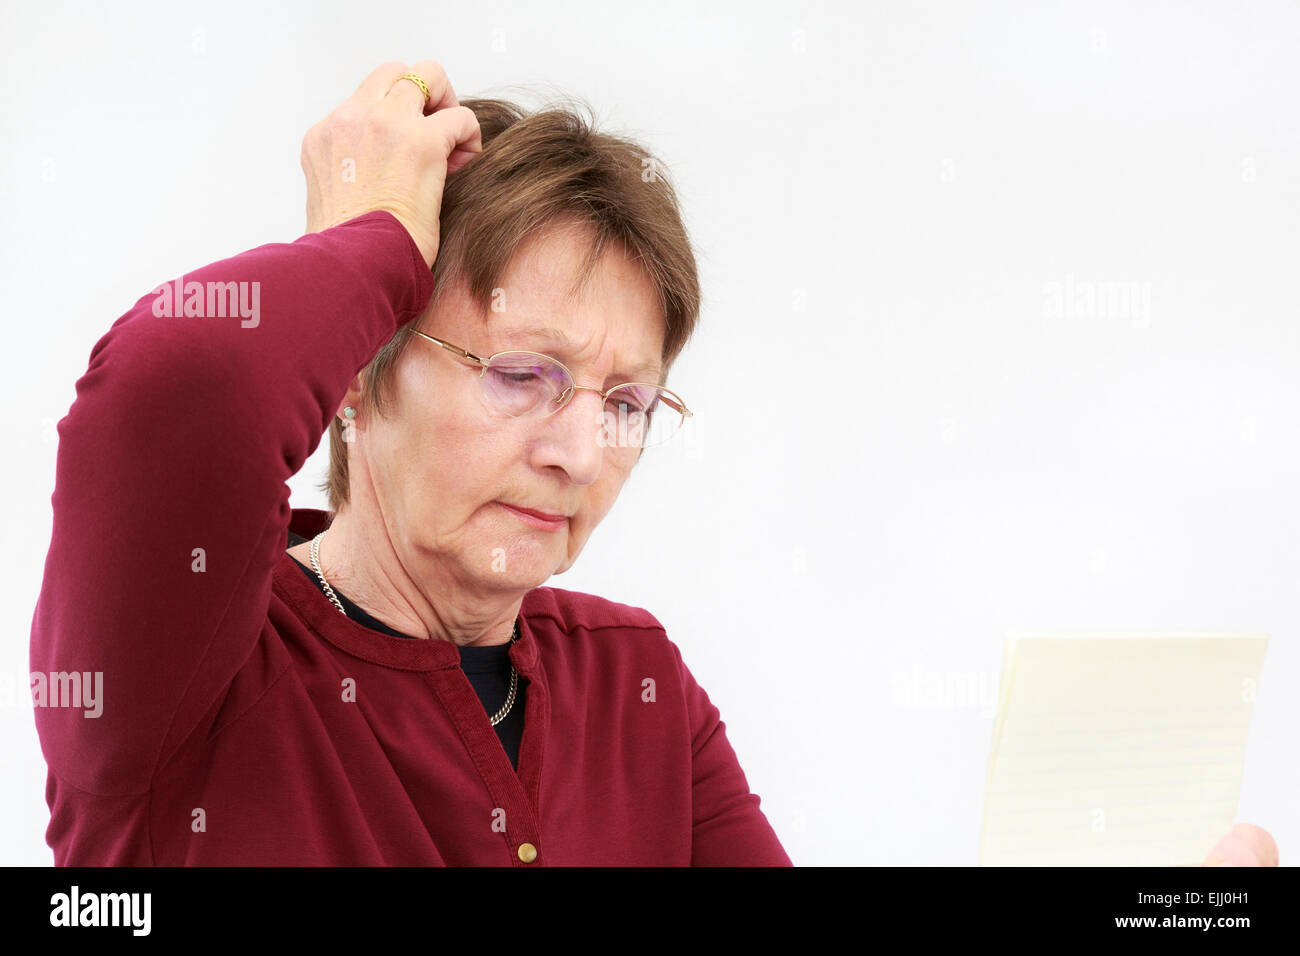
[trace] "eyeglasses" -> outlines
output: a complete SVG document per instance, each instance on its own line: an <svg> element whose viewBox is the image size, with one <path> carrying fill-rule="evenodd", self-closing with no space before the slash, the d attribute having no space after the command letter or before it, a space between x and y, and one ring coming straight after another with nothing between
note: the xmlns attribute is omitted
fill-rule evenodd
<svg viewBox="0 0 1300 956"><path fill-rule="evenodd" d="M687 418L694 414L674 392L659 385L635 382L621 384L605 390L575 384L572 374L561 362L544 354L525 350L502 351L483 359L463 349L414 329L409 330L480 367L481 394L485 406L494 413L510 418L547 417L566 406L578 389L597 391L605 402L605 408L598 422L598 439L602 447L638 450L664 444L679 432Z"/></svg>

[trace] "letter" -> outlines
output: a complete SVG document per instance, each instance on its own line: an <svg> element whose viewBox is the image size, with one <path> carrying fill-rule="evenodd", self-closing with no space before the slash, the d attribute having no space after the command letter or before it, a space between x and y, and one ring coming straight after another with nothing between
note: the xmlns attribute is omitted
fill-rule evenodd
<svg viewBox="0 0 1300 956"><path fill-rule="evenodd" d="M84 711L84 716L91 718L99 718L102 714L102 686L103 672L85 672L83 676L82 690L82 705L89 708Z"/></svg>
<svg viewBox="0 0 1300 956"><path fill-rule="evenodd" d="M1099 283L1098 298L1098 315L1102 317L1129 318L1129 304L1128 287L1127 283L1111 282Z"/></svg>
<svg viewBox="0 0 1300 956"><path fill-rule="evenodd" d="M655 691L655 682L653 678L646 677L641 683L642 689L641 698L643 702L656 702Z"/></svg>
<svg viewBox="0 0 1300 956"><path fill-rule="evenodd" d="M134 897L138 894L118 893L119 894L105 893L101 895L102 915L102 925L109 926L120 926L127 925L133 907Z"/></svg>
<svg viewBox="0 0 1300 956"><path fill-rule="evenodd" d="M356 683L355 678L343 678L342 685L342 702L356 702Z"/></svg>
<svg viewBox="0 0 1300 956"><path fill-rule="evenodd" d="M1150 305L1151 293L1151 284L1147 282L1134 283L1135 289L1133 314L1134 326L1138 328L1148 328L1151 323Z"/></svg>
<svg viewBox="0 0 1300 956"><path fill-rule="evenodd" d="M82 896L80 912L80 926L99 926L104 925L99 918L99 896L93 893Z"/></svg>
<svg viewBox="0 0 1300 956"><path fill-rule="evenodd" d="M954 674L953 683L961 690L961 700L954 700L952 706L965 708L976 705L980 696L978 686L980 675L975 672Z"/></svg>
<svg viewBox="0 0 1300 956"><path fill-rule="evenodd" d="M997 689L992 680L991 676L986 672L982 671L980 675L980 716L987 718L992 718L996 715L997 697Z"/></svg>
<svg viewBox="0 0 1300 956"><path fill-rule="evenodd" d="M56 893L50 898L53 905L50 916L50 922L52 926L69 926L69 899L67 894L61 893Z"/></svg>
<svg viewBox="0 0 1300 956"><path fill-rule="evenodd" d="M907 708L911 706L912 693L911 688L906 679L895 669L892 673L893 688L892 699L895 705L901 708Z"/></svg>
<svg viewBox="0 0 1300 956"><path fill-rule="evenodd" d="M615 433L616 429L613 424L613 414L605 409L597 413L597 443L599 448L616 447L617 438Z"/></svg>
<svg viewBox="0 0 1300 956"><path fill-rule="evenodd" d="M252 321L241 321L241 327L248 328L256 328L260 323L260 281L253 281L250 283L246 282L240 283L240 315L246 319L251 318ZM251 309L250 309L244 293L247 288L251 290Z"/></svg>
<svg viewBox="0 0 1300 956"><path fill-rule="evenodd" d="M80 688L80 672L51 672L51 678L52 690L57 688L57 693L52 693L51 698L56 702L50 706L80 706L81 693Z"/></svg>
<svg viewBox="0 0 1300 956"><path fill-rule="evenodd" d="M240 284L233 281L226 282L210 281L207 285L207 312L210 317L224 317L236 315L238 290Z"/></svg>
<svg viewBox="0 0 1300 956"><path fill-rule="evenodd" d="M132 931L134 936L146 936L150 934L151 926L151 893L147 892L132 895L137 898L132 921L132 926L138 927Z"/></svg>
<svg viewBox="0 0 1300 956"><path fill-rule="evenodd" d="M48 706L47 685L46 675L41 672L34 672L29 675L31 683L34 706L39 707Z"/></svg>
<svg viewBox="0 0 1300 956"><path fill-rule="evenodd" d="M152 313L158 317L172 317L172 305L171 284L165 283L154 288L153 293L156 297L152 305Z"/></svg>
<svg viewBox="0 0 1300 956"><path fill-rule="evenodd" d="M184 316L189 317L204 317L204 287L199 281L192 281L185 284L185 291Z"/></svg>
<svg viewBox="0 0 1300 956"><path fill-rule="evenodd" d="M1093 282L1083 282L1073 289L1074 296L1071 302L1071 314L1076 317L1096 318L1097 314L1096 294Z"/></svg>
<svg viewBox="0 0 1300 956"><path fill-rule="evenodd" d="M1064 318L1064 300L1060 282L1054 280L1045 284L1043 292L1045 297L1043 307L1044 317L1052 319Z"/></svg>
<svg viewBox="0 0 1300 956"><path fill-rule="evenodd" d="M923 706L936 709L942 707L944 691L942 675L927 672L925 676L925 685L922 696Z"/></svg>

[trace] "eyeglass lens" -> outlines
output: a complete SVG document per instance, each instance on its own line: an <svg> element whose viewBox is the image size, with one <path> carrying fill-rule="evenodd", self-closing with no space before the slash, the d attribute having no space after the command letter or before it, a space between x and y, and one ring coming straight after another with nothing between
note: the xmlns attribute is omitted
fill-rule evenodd
<svg viewBox="0 0 1300 956"><path fill-rule="evenodd" d="M485 397L493 410L509 417L521 417L536 413L544 414L558 407L575 384L562 365L540 354L527 352L506 352L492 357L482 377ZM627 385L610 391L598 426L602 445L638 449L664 443L681 427L683 416L676 403L663 390L651 385Z"/></svg>

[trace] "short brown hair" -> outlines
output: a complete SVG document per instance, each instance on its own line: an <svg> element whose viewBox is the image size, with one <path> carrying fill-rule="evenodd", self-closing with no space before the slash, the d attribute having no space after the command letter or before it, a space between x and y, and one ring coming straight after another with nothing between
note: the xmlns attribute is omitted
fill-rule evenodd
<svg viewBox="0 0 1300 956"><path fill-rule="evenodd" d="M475 98L459 100L476 114L482 137L482 152L446 180L440 215L440 247L432 270L435 290L429 308L435 308L448 289L460 285L487 315L493 294L519 246L543 227L569 219L587 225L593 240L572 294L579 292L610 243L621 243L632 259L641 263L657 292L666 325L660 385L696 328L700 306L700 289L694 253L681 217L675 191L660 160L634 141L596 130L588 103L566 96L532 113L503 99ZM408 331L418 319L402 327L362 370L366 403L383 416L390 373L413 335ZM318 488L326 493L333 514L349 501L348 462L341 421L336 416L330 425L330 472Z"/></svg>

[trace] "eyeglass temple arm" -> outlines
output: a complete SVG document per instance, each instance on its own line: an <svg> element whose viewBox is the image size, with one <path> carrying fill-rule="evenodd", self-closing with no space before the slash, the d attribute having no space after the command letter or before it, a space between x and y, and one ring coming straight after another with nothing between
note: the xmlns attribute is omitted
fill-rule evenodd
<svg viewBox="0 0 1300 956"><path fill-rule="evenodd" d="M465 358L480 366L486 366L486 362L482 359L474 354L428 335L415 329L411 329L410 331L452 352L458 356Z"/></svg>
<svg viewBox="0 0 1300 956"><path fill-rule="evenodd" d="M685 403L664 389L661 393L661 401L681 414L685 417L692 417L694 413L686 407Z"/></svg>

